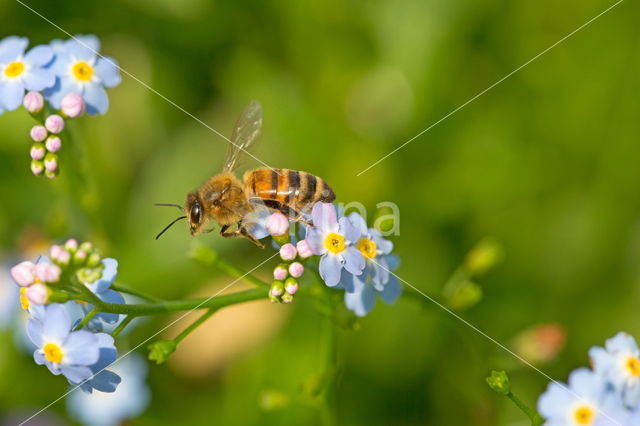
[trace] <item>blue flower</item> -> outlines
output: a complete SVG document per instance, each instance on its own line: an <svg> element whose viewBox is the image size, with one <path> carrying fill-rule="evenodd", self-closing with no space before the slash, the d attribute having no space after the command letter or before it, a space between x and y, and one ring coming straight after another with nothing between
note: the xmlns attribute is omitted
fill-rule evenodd
<svg viewBox="0 0 640 426"><path fill-rule="evenodd" d="M109 393L114 392L121 381L120 376L112 371L105 369L117 359L117 351L114 345L114 340L112 336L104 333L95 334L99 339L98 345L100 352L98 361L89 367L94 375L88 380L81 383L80 387L85 392L91 394L94 389L101 392Z"/></svg>
<svg viewBox="0 0 640 426"><path fill-rule="evenodd" d="M615 390L621 397L625 405L631 408L636 407L640 401L640 351L633 337L625 333L621 332L612 338L606 341L605 348L599 347L590 348L589 355L592 361L594 371L610 382Z"/></svg>
<svg viewBox="0 0 640 426"><path fill-rule="evenodd" d="M118 264L117 260L110 258L106 258L102 260L104 267L100 278L93 282L85 284L98 298L104 302L118 304L125 304L123 296L116 291L110 288L116 278ZM101 312L95 315L88 323L88 328L95 330L103 330L103 323L114 324L118 322L119 318L119 314ZM83 307L86 314L93 309L93 305L85 303Z"/></svg>
<svg viewBox="0 0 640 426"><path fill-rule="evenodd" d="M389 272L396 270L399 265L399 258L392 254L393 246L392 242L383 238L380 232L373 228L367 228L366 221L356 212L349 214L349 220L360 231L360 237L355 245L362 254L365 260L365 266L361 275L343 274L339 286L345 289L345 306L359 316L365 316L374 308L376 296L380 297L388 304L394 303L401 294L401 287L396 276Z"/></svg>
<svg viewBox="0 0 640 426"><path fill-rule="evenodd" d="M84 424L90 424L96 426L116 426L121 424L126 420L134 418L141 414L148 405L150 398L150 390L146 383L147 365L143 357L134 353L122 358L111 368L123 378L116 391L112 393L95 393L91 395L81 392L72 392L67 399L67 408L72 417Z"/></svg>
<svg viewBox="0 0 640 426"><path fill-rule="evenodd" d="M550 383L547 389L540 397L538 401L538 412L547 420L546 425L561 426L589 425L598 426L628 424L628 414L615 394L608 388L606 380L602 377L585 368L580 368L572 372L569 377L568 389L557 383Z"/></svg>
<svg viewBox="0 0 640 426"><path fill-rule="evenodd" d="M34 91L41 91L54 85L55 77L52 71L45 67L54 59L54 51L48 46L41 45L33 48L25 54L28 43L28 39L20 37L11 36L0 41L0 109L13 110L19 107L22 102L25 90Z"/></svg>
<svg viewBox="0 0 640 426"><path fill-rule="evenodd" d="M340 282L343 268L348 272L354 275L360 275L366 263L363 256L354 245L358 240L360 235L359 230L345 217L338 218L336 208L333 204L320 202L315 204L312 210L312 216L314 227L307 230L306 239L313 253L321 256L319 267L320 276L325 282L327 286L334 287Z"/></svg>
<svg viewBox="0 0 640 426"><path fill-rule="evenodd" d="M63 42L57 40L51 43L56 55L51 67L56 76L55 85L45 91L45 96L53 107L60 108L62 99L69 93L75 93L83 97L86 104L87 113L91 115L107 113L108 107L108 97L105 89L117 86L121 81L118 65L114 59L107 57L99 57L100 43L98 37L91 35L80 35Z"/></svg>
<svg viewBox="0 0 640 426"><path fill-rule="evenodd" d="M64 306L57 304L51 304L46 307L42 321L32 317L28 322L27 331L30 338L37 348L34 353L35 362L39 365L46 365L51 372L56 375L63 374L72 384L78 384L92 377L94 373L90 367L98 362L103 344L102 338L98 335L85 330L72 331L72 322Z"/></svg>

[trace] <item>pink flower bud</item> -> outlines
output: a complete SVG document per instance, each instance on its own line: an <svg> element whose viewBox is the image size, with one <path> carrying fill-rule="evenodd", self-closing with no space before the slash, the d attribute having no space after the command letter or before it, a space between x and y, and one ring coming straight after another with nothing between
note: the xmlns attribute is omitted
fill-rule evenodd
<svg viewBox="0 0 640 426"><path fill-rule="evenodd" d="M67 264L70 260L70 253L62 247L58 245L53 245L50 250L50 254L52 259L58 263L63 265Z"/></svg>
<svg viewBox="0 0 640 426"><path fill-rule="evenodd" d="M11 268L10 272L12 276L16 283L20 286L28 286L32 284L35 280L35 263L28 261L24 261Z"/></svg>
<svg viewBox="0 0 640 426"><path fill-rule="evenodd" d="M57 258L60 254L61 252L65 251L61 246L57 245L52 245L50 249L50 256L53 258Z"/></svg>
<svg viewBox="0 0 640 426"><path fill-rule="evenodd" d="M301 258L305 259L313 255L313 253L307 241L306 240L302 240L297 243L297 247L298 253Z"/></svg>
<svg viewBox="0 0 640 426"><path fill-rule="evenodd" d="M33 144L30 151L30 155L33 160L41 160L44 158L46 151L45 146L40 142L36 142L38 143Z"/></svg>
<svg viewBox="0 0 640 426"><path fill-rule="evenodd" d="M284 292L284 285L280 282L276 282L271 286L269 294L273 297L277 297L281 296Z"/></svg>
<svg viewBox="0 0 640 426"><path fill-rule="evenodd" d="M60 138L56 136L49 136L46 140L46 149L51 152L54 153L60 150L62 143Z"/></svg>
<svg viewBox="0 0 640 426"><path fill-rule="evenodd" d="M86 260L87 256L87 253L83 250L79 250L75 252L74 257L74 261L77 263L82 263Z"/></svg>
<svg viewBox="0 0 640 426"><path fill-rule="evenodd" d="M305 269L303 265L299 262L293 262L289 267L289 272L294 278L298 278L303 275Z"/></svg>
<svg viewBox="0 0 640 426"><path fill-rule="evenodd" d="M49 294L50 291L46 285L39 283L37 283L32 285L26 289L25 295L30 302L36 305L43 305L47 303Z"/></svg>
<svg viewBox="0 0 640 426"><path fill-rule="evenodd" d="M41 111L44 106L44 99L42 95L38 92L31 91L26 94L23 100L23 105L29 112L34 113Z"/></svg>
<svg viewBox="0 0 640 426"><path fill-rule="evenodd" d="M47 171L55 171L58 167L58 159L56 154L52 153L48 153L45 157L44 162L44 166Z"/></svg>
<svg viewBox="0 0 640 426"><path fill-rule="evenodd" d="M70 118L75 118L81 116L85 111L85 103L83 98L79 95L75 93L70 93L64 97L61 102L61 109L64 115Z"/></svg>
<svg viewBox="0 0 640 426"><path fill-rule="evenodd" d="M35 267L35 274L39 281L49 283L54 283L58 281L61 273L61 269L57 265L46 262L41 262L43 263L38 263Z"/></svg>
<svg viewBox="0 0 640 426"><path fill-rule="evenodd" d="M279 253L281 258L286 261L295 259L297 252L296 248L293 244L289 243L287 243L281 247Z"/></svg>
<svg viewBox="0 0 640 426"><path fill-rule="evenodd" d="M65 247L67 250L74 251L78 249L78 243L76 239L70 238L72 239L68 239L65 243Z"/></svg>
<svg viewBox="0 0 640 426"><path fill-rule="evenodd" d="M39 175L43 172L44 168L44 164L42 161L38 160L32 160L31 163L31 170L34 175Z"/></svg>
<svg viewBox="0 0 640 426"><path fill-rule="evenodd" d="M294 295L298 290L299 286L296 280L292 279L288 279L285 283L285 290L287 294Z"/></svg>
<svg viewBox="0 0 640 426"><path fill-rule="evenodd" d="M44 126L40 125L36 125L34 126L33 126L30 132L30 136L34 141L39 142L44 141L48 134L47 130Z"/></svg>
<svg viewBox="0 0 640 426"><path fill-rule="evenodd" d="M65 122L64 124L64 119L60 116L56 114L52 114L46 118L45 122L45 126L47 130L51 132L56 134L61 132L64 128Z"/></svg>
<svg viewBox="0 0 640 426"><path fill-rule="evenodd" d="M270 215L266 223L266 228L270 235L275 236L279 236L283 235L287 233L289 229L289 222L286 216L279 212L277 212Z"/></svg>
<svg viewBox="0 0 640 426"><path fill-rule="evenodd" d="M275 268L273 272L273 276L275 280L284 280L287 276L287 269L284 267L279 265Z"/></svg>

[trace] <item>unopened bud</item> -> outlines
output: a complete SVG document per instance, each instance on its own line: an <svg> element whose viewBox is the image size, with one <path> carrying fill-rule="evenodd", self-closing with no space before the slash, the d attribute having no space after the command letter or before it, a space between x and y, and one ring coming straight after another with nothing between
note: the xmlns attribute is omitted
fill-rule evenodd
<svg viewBox="0 0 640 426"><path fill-rule="evenodd" d="M269 216L266 222L266 228L270 235L275 236L280 236L288 233L289 229L289 222L287 217L283 214L279 212L275 212Z"/></svg>
<svg viewBox="0 0 640 426"><path fill-rule="evenodd" d="M486 273L496 265L502 258L504 253L502 247L498 242L491 238L485 238L476 245L468 254L465 261L465 264L468 270L471 275L480 275Z"/></svg>
<svg viewBox="0 0 640 426"><path fill-rule="evenodd" d="M15 281L19 286L28 286L32 284L35 280L35 264L30 261L24 261L12 267L10 271L11 275Z"/></svg>
<svg viewBox="0 0 640 426"><path fill-rule="evenodd" d="M63 131L65 125L64 120L61 116L56 114L52 114L46 118L45 123L46 130L50 132L55 134L59 133Z"/></svg>
<svg viewBox="0 0 640 426"><path fill-rule="evenodd" d="M44 144L40 142L37 142L32 145L30 152L30 155L33 160L42 160L44 157L46 153L46 149Z"/></svg>
<svg viewBox="0 0 640 426"><path fill-rule="evenodd" d="M153 343L148 346L149 352L148 359L155 362L159 365L164 363L168 358L176 349L177 346L175 340L165 340L163 341L158 341Z"/></svg>
<svg viewBox="0 0 640 426"><path fill-rule="evenodd" d="M75 93L69 93L62 99L61 104L61 109L64 115L70 118L75 118L80 116L84 113L85 109L85 103L83 98L79 95Z"/></svg>
<svg viewBox="0 0 640 426"><path fill-rule="evenodd" d="M94 268L100 265L101 263L101 259L100 255L96 252L94 251L89 255L87 259L87 263L86 263L88 267Z"/></svg>
<svg viewBox="0 0 640 426"><path fill-rule="evenodd" d="M507 375L504 371L497 371L493 370L490 377L485 378L490 388L499 393L503 395L506 395L510 393L510 383L509 379Z"/></svg>
<svg viewBox="0 0 640 426"><path fill-rule="evenodd" d="M47 153L44 159L44 165L46 170L51 172L57 170L58 166L58 158L57 154L50 152L48 153Z"/></svg>
<svg viewBox="0 0 640 426"><path fill-rule="evenodd" d="M313 253L307 241L306 240L302 240L298 242L296 246L298 251L299 256L303 259L305 259L313 255Z"/></svg>
<svg viewBox="0 0 640 426"><path fill-rule="evenodd" d="M53 283L58 282L62 271L57 265L51 263L45 262L40 262L35 267L35 274L37 278L40 282Z"/></svg>
<svg viewBox="0 0 640 426"><path fill-rule="evenodd" d="M273 272L273 276L275 280L284 280L287 276L288 272L287 271L286 265L277 265Z"/></svg>
<svg viewBox="0 0 640 426"><path fill-rule="evenodd" d="M298 283L296 279L292 277L288 277L290 278L287 278L284 284L286 293L293 295L297 292L299 287Z"/></svg>
<svg viewBox="0 0 640 426"><path fill-rule="evenodd" d="M84 263L87 258L87 254L85 250L79 249L74 254L73 259L73 263L77 265L85 264Z"/></svg>
<svg viewBox="0 0 640 426"><path fill-rule="evenodd" d="M30 166L32 173L37 176L42 174L44 170L44 162L40 160L32 160Z"/></svg>
<svg viewBox="0 0 640 426"><path fill-rule="evenodd" d="M289 273L292 277L297 278L301 277L303 274L305 269L303 265L299 262L293 262L289 267Z"/></svg>
<svg viewBox="0 0 640 426"><path fill-rule="evenodd" d="M46 149L49 151L54 153L59 151L62 145L61 139L57 136L49 136L46 140Z"/></svg>
<svg viewBox="0 0 640 426"><path fill-rule="evenodd" d="M288 304L292 302L293 300L293 295L287 292L285 292L280 298L280 300L284 303Z"/></svg>
<svg viewBox="0 0 640 426"><path fill-rule="evenodd" d="M75 252L78 248L78 243L76 239L70 238L72 239L68 239L65 243L65 248L70 251L73 252Z"/></svg>
<svg viewBox="0 0 640 426"><path fill-rule="evenodd" d="M271 285L270 292L269 290L269 295L277 298L281 296L284 292L284 283L281 281L275 280Z"/></svg>
<svg viewBox="0 0 640 426"><path fill-rule="evenodd" d="M40 283L36 283L26 288L25 295L30 303L37 305L45 305L48 301L49 296L50 292L49 288L45 285Z"/></svg>
<svg viewBox="0 0 640 426"><path fill-rule="evenodd" d="M297 252L296 248L293 244L289 243L287 243L280 248L280 253L279 251L280 256L283 260L288 261L295 259Z"/></svg>
<svg viewBox="0 0 640 426"><path fill-rule="evenodd" d="M23 100L23 105L29 112L34 114L39 112L43 109L44 105L44 99L41 93L33 91L29 91L25 96Z"/></svg>
<svg viewBox="0 0 640 426"><path fill-rule="evenodd" d="M30 136L33 140L37 142L41 142L44 141L48 134L47 130L44 126L40 125L37 125L33 126L30 132Z"/></svg>

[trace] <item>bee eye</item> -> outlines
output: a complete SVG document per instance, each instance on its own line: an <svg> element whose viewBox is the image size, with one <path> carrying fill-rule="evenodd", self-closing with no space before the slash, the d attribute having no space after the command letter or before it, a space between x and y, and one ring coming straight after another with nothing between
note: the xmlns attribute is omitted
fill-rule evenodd
<svg viewBox="0 0 640 426"><path fill-rule="evenodd" d="M200 206L197 202L192 208L190 213L191 217L191 222L196 224L200 222L201 218L201 208Z"/></svg>

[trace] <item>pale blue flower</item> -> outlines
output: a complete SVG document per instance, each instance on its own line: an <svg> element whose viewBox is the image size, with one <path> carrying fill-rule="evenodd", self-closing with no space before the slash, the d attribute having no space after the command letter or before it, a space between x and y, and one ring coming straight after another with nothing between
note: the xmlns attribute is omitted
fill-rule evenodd
<svg viewBox="0 0 640 426"><path fill-rule="evenodd" d="M592 347L589 352L594 371L610 382L614 389L620 396L627 407L633 408L638 406L640 401L640 351L633 337L626 333L621 332L606 341L605 348L599 347Z"/></svg>
<svg viewBox="0 0 640 426"><path fill-rule="evenodd" d="M49 46L39 45L24 53L28 45L28 39L20 37L11 36L0 41L0 109L9 110L15 110L21 105L25 91L41 91L54 85L55 77L52 71L46 67L54 57L53 51Z"/></svg>
<svg viewBox="0 0 640 426"><path fill-rule="evenodd" d="M107 113L108 107L108 97L105 89L117 86L121 81L118 65L113 58L97 56L101 46L99 40L95 35L79 35L63 42L56 40L52 42L53 50L57 53L51 68L56 76L55 85L45 91L45 96L53 107L60 108L62 99L69 93L75 93L83 97L86 104L87 113L91 115Z"/></svg>
<svg viewBox="0 0 640 426"><path fill-rule="evenodd" d="M554 382L549 384L546 391L539 397L537 407L539 412L546 421L545 425L560 426L588 425L595 426L611 426L628 425L628 413L624 408L620 400L609 388L605 379L586 368L580 368L572 372L569 376L568 386L564 387Z"/></svg>
<svg viewBox="0 0 640 426"><path fill-rule="evenodd" d="M104 343L98 335L85 330L72 331L73 325L71 319L64 306L57 304L51 304L46 307L42 320L32 318L28 321L27 330L30 338L37 348L34 353L35 362L40 365L45 365L55 375L63 374L71 383L78 384L92 377L94 373L90 367L98 362L100 358L100 352Z"/></svg>
<svg viewBox="0 0 640 426"><path fill-rule="evenodd" d="M121 359L111 367L113 371L122 377L122 381L114 393L94 393L90 395L82 392L73 392L67 398L67 407L71 416L80 423L96 426L116 426L121 424L125 421L136 417L143 413L150 401L150 390L146 383L147 365L144 358L137 354L133 353Z"/></svg>
<svg viewBox="0 0 640 426"><path fill-rule="evenodd" d="M312 210L312 218L314 227L307 229L306 240L314 254L321 255L319 271L321 277L329 287L335 287L340 281L343 270L354 275L360 275L366 263L363 256L354 245L358 241L360 234L359 230L345 217L338 217L336 208L333 204L320 202L315 204Z"/></svg>
<svg viewBox="0 0 640 426"><path fill-rule="evenodd" d="M123 296L116 291L110 288L116 278L118 264L117 260L110 258L106 258L102 260L103 268L101 277L92 283L85 284L100 300L108 303L121 304L125 303ZM118 322L119 318L119 314L100 312L93 317L87 325L90 329L102 331L105 324L114 324ZM86 314L93 309L93 305L86 303L82 305Z"/></svg>
<svg viewBox="0 0 640 426"><path fill-rule="evenodd" d="M0 330L5 330L12 326L15 322L15 317L19 311L19 290L13 281L8 269L5 265L0 265Z"/></svg>
<svg viewBox="0 0 640 426"><path fill-rule="evenodd" d="M349 221L359 230L360 236L354 246L362 253L365 260L365 267L361 275L355 275L343 273L338 287L345 289L345 306L359 316L365 316L374 308L376 296L380 297L388 304L394 303L401 294L401 287L397 278L392 272L399 266L399 258L392 254L393 246L392 242L383 238L380 232L373 228L367 228L366 221L356 212L349 214Z"/></svg>

